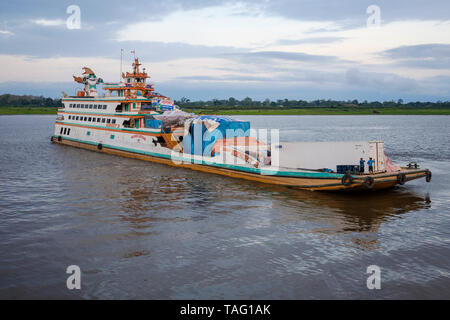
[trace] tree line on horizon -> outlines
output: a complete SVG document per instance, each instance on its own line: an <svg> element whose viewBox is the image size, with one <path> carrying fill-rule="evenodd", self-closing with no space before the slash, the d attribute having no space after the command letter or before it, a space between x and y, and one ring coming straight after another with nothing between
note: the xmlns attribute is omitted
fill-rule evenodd
<svg viewBox="0 0 450 320"><path fill-rule="evenodd" d="M326 108L344 108L355 107L375 109L378 108L450 108L450 101L424 102L419 101L406 103L401 99L381 102L377 101L358 101L357 99L344 101L327 99L320 99L311 101L290 99L282 99L274 100L266 99L262 101L253 100L249 97L239 100L232 97L228 99L214 99L206 101L192 101L184 97L174 102L181 107L189 109L197 108L212 109L232 109L236 108L249 109L273 109L284 108L288 109L305 108L315 108L319 107Z"/></svg>
<svg viewBox="0 0 450 320"><path fill-rule="evenodd" d="M56 108L62 106L61 99L55 99L47 97L39 96L26 95L22 95L2 94L0 97L0 107L39 107Z"/></svg>
<svg viewBox="0 0 450 320"><path fill-rule="evenodd" d="M288 109L321 107L324 108L368 108L372 109L383 108L450 108L450 101L424 102L410 102L406 103L401 99L381 102L377 101L358 101L357 99L344 101L319 99L310 101L290 99L282 99L274 100L266 99L262 101L254 100L248 97L241 100L231 97L228 99L219 99L192 101L184 96L179 100L175 100L175 104L183 108L190 109L198 108L209 109L235 109L239 108L244 109L273 109L284 108ZM41 107L56 108L62 106L61 99L57 99L41 96L24 95L2 94L0 97L0 107Z"/></svg>

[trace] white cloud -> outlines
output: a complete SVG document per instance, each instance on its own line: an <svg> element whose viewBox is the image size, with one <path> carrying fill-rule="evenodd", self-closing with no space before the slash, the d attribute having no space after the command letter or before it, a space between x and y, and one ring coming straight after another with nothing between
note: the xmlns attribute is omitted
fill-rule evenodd
<svg viewBox="0 0 450 320"><path fill-rule="evenodd" d="M47 26L58 26L65 25L66 23L66 21L61 19L34 19L36 20L32 20L32 22L38 25Z"/></svg>
<svg viewBox="0 0 450 320"><path fill-rule="evenodd" d="M7 30L0 30L0 35L3 35L8 36L13 35L13 33Z"/></svg>
<svg viewBox="0 0 450 320"><path fill-rule="evenodd" d="M252 48L261 47L281 39L290 40L296 40L305 32L315 29L332 27L335 23L329 22L317 22L297 21L276 17L269 17L257 12L250 15L246 8L240 5L226 5L222 7L206 8L188 11L178 11L171 14L160 21L141 22L129 25L118 32L117 39L123 41L131 40L138 41L178 42L196 45L241 47Z"/></svg>
<svg viewBox="0 0 450 320"><path fill-rule="evenodd" d="M112 59L88 57L83 58L75 57L66 57L52 58L36 59L25 56L0 55L0 64L2 67L2 71L0 74L0 82L16 81L31 82L54 82L56 87L60 81L72 81L72 75L80 75L82 67L87 66L91 68L101 77L106 80L117 81L119 77L119 61Z"/></svg>
<svg viewBox="0 0 450 320"><path fill-rule="evenodd" d="M86 66L90 68L100 77L106 82L115 82L119 81L120 69L120 63L119 59L115 59L94 57L68 57L46 58L33 58L26 56L0 55L0 65L2 65L2 71L0 74L0 82L16 81L33 82L54 82L56 87L59 82L65 82L72 81L72 75L80 75L82 67ZM213 75L217 76L229 74L226 72L217 70L218 67L224 67L229 64L229 60L221 59L198 58L196 59L182 59L169 62L164 62L150 63L145 61L141 61L151 77L150 81L157 83L173 79L184 76L192 76ZM123 71L131 71L131 61L123 60Z"/></svg>

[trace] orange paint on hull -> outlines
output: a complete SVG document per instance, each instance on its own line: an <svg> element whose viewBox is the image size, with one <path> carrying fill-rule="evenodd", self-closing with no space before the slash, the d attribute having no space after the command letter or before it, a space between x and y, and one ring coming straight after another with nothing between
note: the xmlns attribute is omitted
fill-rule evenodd
<svg viewBox="0 0 450 320"><path fill-rule="evenodd" d="M363 182L364 177L360 178L355 178L352 184L348 186L344 186L339 178L319 178L302 178L268 175L264 175L229 169L191 163L185 163L177 164L169 159L135 153L111 148L104 147L98 151L97 146L63 139L60 141L55 140L52 142L110 154L132 158L179 167L185 168L208 173L213 173L235 178L244 179L252 181L315 191L356 191L365 189ZM398 184L396 175L403 172L406 176L405 182L420 178L425 177L428 170L414 170L409 173L407 169L400 172L389 176L385 174L377 174L371 175L375 181L373 188L370 190L377 190L390 188Z"/></svg>

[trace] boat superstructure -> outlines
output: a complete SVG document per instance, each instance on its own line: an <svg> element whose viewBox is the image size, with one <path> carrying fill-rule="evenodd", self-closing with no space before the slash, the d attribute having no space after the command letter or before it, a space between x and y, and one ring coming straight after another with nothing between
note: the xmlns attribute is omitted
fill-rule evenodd
<svg viewBox="0 0 450 320"><path fill-rule="evenodd" d="M200 116L184 112L178 108L170 98L155 92L152 84L148 83L149 76L145 69L141 69L139 59L135 58L132 67L132 72L121 73L121 81L117 83L106 83L94 73L92 69L84 66L82 77L74 76L74 81L85 86L73 96L63 93L62 108L58 110L52 142L58 143L116 155L129 157L238 178L311 190L344 190L383 189L415 179L425 177L430 182L431 172L427 169L400 167L394 165L385 155L383 142L345 144L341 148L350 148L352 163L357 162L359 157L372 155L377 160L374 172L361 174L352 170L344 172L337 170L335 165L326 163L327 168L300 167L304 164L319 163L303 156L316 152L323 155L323 150L330 150L330 146L311 145L273 142L269 144L258 139L251 134L250 123L222 116ZM103 87L103 94L99 94L99 85Z"/></svg>

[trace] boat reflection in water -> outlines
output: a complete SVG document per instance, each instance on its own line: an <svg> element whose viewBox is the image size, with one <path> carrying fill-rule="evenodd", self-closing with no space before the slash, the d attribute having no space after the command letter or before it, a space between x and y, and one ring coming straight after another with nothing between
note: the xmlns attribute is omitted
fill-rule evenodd
<svg viewBox="0 0 450 320"><path fill-rule="evenodd" d="M402 215L422 209L430 209L431 201L428 194L421 195L405 188L399 188L392 190L384 190L378 191L376 196L365 192L358 194L344 194L307 192L296 190L277 190L273 197L273 208L280 212L278 222L283 224L298 220L303 220L322 226L311 228L309 232L321 233L329 235L338 234L348 234L352 243L358 248L370 250L377 248L379 241L378 232L383 223L393 219L402 218Z"/></svg>
<svg viewBox="0 0 450 320"><path fill-rule="evenodd" d="M184 231L194 233L201 229L207 229L213 232L220 229L225 215L227 223L232 224L234 229L245 227L251 229L253 225L263 225L269 232L278 233L280 227L289 233L312 233L328 235L343 235L349 237L350 244L365 250L375 249L379 243L378 231L383 222L399 218L409 212L429 208L431 202L428 195L421 195L405 188L400 188L377 192L375 197L373 193L345 194L311 192L264 184L243 182L230 178L204 179L192 179L191 175L176 175L174 176L159 176L149 180L138 181L133 177L121 176L121 184L127 186L121 191L120 211L119 215L122 221L129 223L134 232L144 232L156 228L161 232L166 232L170 223L185 223L183 227L177 226ZM156 223L169 223L163 228ZM202 220L204 225L191 224Z"/></svg>

